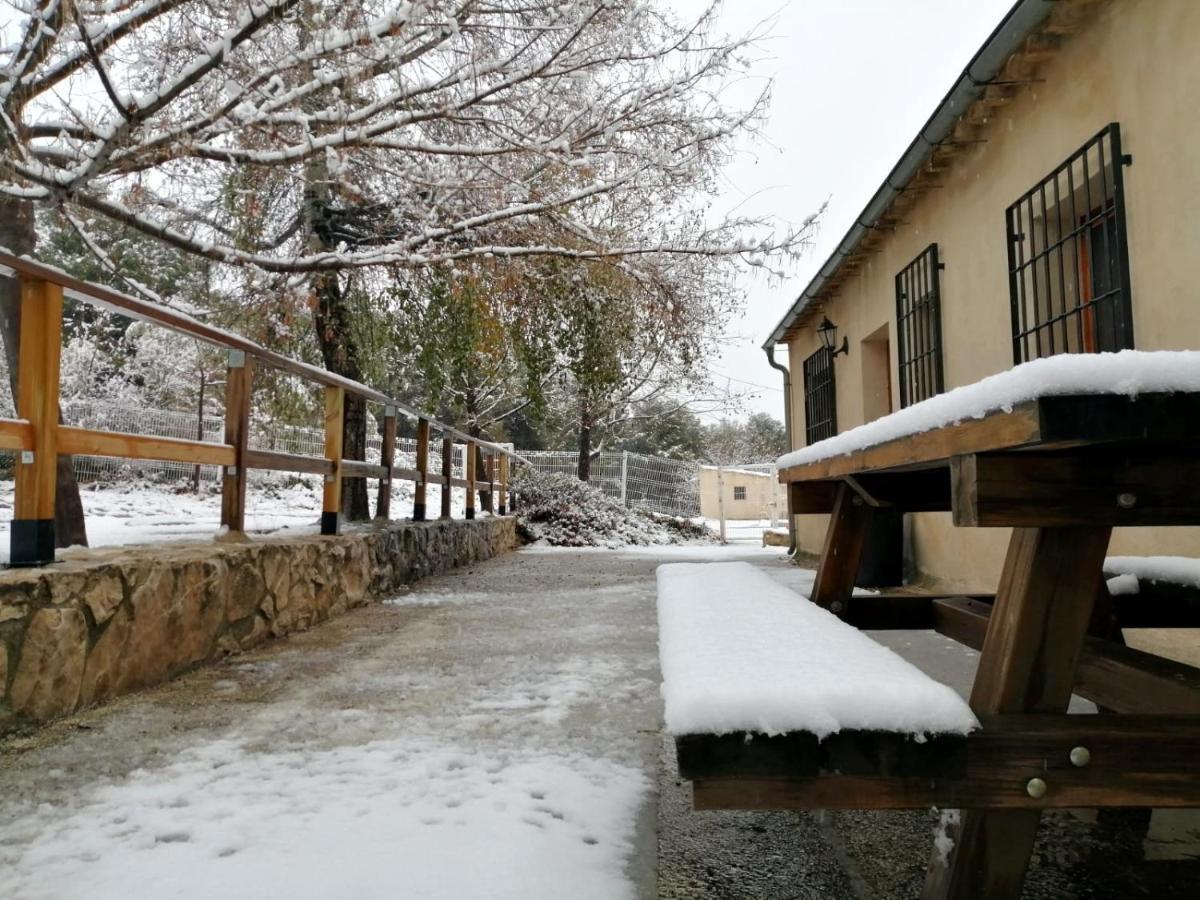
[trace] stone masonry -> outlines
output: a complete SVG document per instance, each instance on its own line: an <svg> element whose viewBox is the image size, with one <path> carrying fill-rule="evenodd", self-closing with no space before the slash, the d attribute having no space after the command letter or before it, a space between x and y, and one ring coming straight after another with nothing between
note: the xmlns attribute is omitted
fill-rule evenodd
<svg viewBox="0 0 1200 900"><path fill-rule="evenodd" d="M159 545L72 553L51 567L0 571L0 733L45 721L166 680L200 664L310 626L355 607L377 601L421 577L492 557L516 547L515 522L511 517L486 517L472 521L448 520L375 526L338 536Z"/></svg>

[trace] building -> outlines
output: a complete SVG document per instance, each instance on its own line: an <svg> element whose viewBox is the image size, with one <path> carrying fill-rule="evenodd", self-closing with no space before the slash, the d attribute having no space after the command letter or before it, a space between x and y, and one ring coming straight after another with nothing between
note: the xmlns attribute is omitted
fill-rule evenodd
<svg viewBox="0 0 1200 900"><path fill-rule="evenodd" d="M792 445L797 448L1027 360L1059 352L1200 349L1200 165L1196 149L1200 123L1193 111L1200 93L1200 3L1195 0L1019 0L980 49L836 248L763 345L772 361L777 344L786 344L790 371L788 408ZM946 513L907 515L904 530L906 559L921 572L956 590L993 589L1008 542L1007 530L955 529ZM1117 529L1110 553L1200 555L1200 529ZM795 522L799 550L819 552L826 528L823 517L805 516ZM819 328L837 325L833 350L824 349Z"/></svg>
<svg viewBox="0 0 1200 900"><path fill-rule="evenodd" d="M716 519L721 518L723 501L724 519L737 521L778 520L786 519L786 489L777 481L773 464L754 468L736 467L719 469L714 466L701 466L699 480L700 510L703 518Z"/></svg>

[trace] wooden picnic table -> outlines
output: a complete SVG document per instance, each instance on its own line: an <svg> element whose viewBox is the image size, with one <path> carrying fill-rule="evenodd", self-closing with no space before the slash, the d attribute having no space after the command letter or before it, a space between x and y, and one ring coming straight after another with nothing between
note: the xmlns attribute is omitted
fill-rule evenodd
<svg viewBox="0 0 1200 900"><path fill-rule="evenodd" d="M1043 809L1061 807L1200 807L1196 761L1200 748L1200 671L1123 646L1121 626L1200 626L1191 615L1139 606L1137 597L1110 598L1101 571L1114 525L1200 525L1200 393L1129 396L1112 394L1042 397L1003 411L780 470L793 514L828 513L831 517L811 600L862 629L931 628L982 651L969 702L983 728L965 738L951 736L915 743L890 734L841 734L819 743L807 735L785 735L748 742L735 735L680 738L680 770L693 781L696 808L962 808L950 853L933 852L924 898L1018 898ZM905 512L950 511L957 526L1014 527L996 596L852 595L873 514L888 506ZM1098 703L1100 716L1065 715L1073 691Z"/></svg>

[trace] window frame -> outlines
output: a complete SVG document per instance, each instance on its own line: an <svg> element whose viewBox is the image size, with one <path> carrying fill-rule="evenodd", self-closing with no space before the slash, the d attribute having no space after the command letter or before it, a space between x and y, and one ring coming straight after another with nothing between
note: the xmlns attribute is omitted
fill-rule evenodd
<svg viewBox="0 0 1200 900"><path fill-rule="evenodd" d="M898 375L901 409L941 393L945 390L941 306L941 273L944 268L937 242L932 242L895 276Z"/></svg>
<svg viewBox="0 0 1200 900"><path fill-rule="evenodd" d="M810 445L837 434L837 404L836 383L833 351L821 347L803 361L805 428L806 444Z"/></svg>
<svg viewBox="0 0 1200 900"><path fill-rule="evenodd" d="M735 485L733 488L733 501L745 501L747 498L747 490L745 485Z"/></svg>
<svg viewBox="0 0 1200 900"><path fill-rule="evenodd" d="M1123 152L1119 122L1106 125L1005 210L1013 357L1014 365L1063 352L1098 352L1131 349L1135 347L1123 168L1132 164L1132 157ZM1112 285L1099 296L1095 296L1095 270L1097 234L1102 240ZM1112 332L1111 346L1101 346L1098 321L1102 312ZM1058 228L1051 240L1047 198L1052 197ZM1042 316L1041 277L1044 281L1046 315ZM1041 224L1037 222L1035 199L1040 202ZM1093 194L1093 180L1099 178L1098 197ZM1058 288L1058 311L1054 310L1056 283ZM1089 164L1094 158L1097 170L1089 173ZM1071 294L1075 305L1066 306ZM1038 250L1038 228L1042 241ZM1061 226L1068 221L1070 232ZM1076 169L1081 171L1076 185Z"/></svg>

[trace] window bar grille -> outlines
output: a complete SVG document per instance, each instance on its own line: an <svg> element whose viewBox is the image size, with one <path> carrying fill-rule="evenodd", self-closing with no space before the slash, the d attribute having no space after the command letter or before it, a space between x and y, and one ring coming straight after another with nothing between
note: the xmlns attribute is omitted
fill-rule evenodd
<svg viewBox="0 0 1200 900"><path fill-rule="evenodd" d="M895 277L899 382L901 406L905 407L944 391L944 382L941 325L940 273L944 265L940 262L938 244L932 243Z"/></svg>
<svg viewBox="0 0 1200 900"><path fill-rule="evenodd" d="M1119 125L1112 122L1005 210L1014 363L1063 352L1116 351L1134 346L1123 171L1133 160L1123 153Z"/></svg>
<svg viewBox="0 0 1200 900"><path fill-rule="evenodd" d="M810 445L837 434L836 407L836 392L833 353L821 347L803 362L805 405L806 442Z"/></svg>

